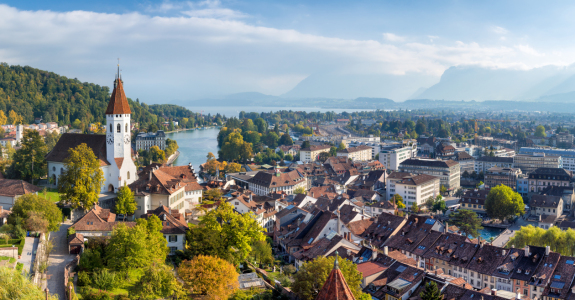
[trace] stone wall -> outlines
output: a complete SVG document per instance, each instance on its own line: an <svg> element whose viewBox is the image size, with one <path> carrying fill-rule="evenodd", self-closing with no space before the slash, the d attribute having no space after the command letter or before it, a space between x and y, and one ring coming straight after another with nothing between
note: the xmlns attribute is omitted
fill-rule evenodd
<svg viewBox="0 0 575 300"><path fill-rule="evenodd" d="M18 248L16 247L7 247L5 248L0 248L0 256L5 256L10 257L17 258L18 254Z"/></svg>

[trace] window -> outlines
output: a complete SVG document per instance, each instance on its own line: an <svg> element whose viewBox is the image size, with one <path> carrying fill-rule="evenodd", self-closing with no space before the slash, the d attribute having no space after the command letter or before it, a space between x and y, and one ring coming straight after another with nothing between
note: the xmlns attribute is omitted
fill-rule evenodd
<svg viewBox="0 0 575 300"><path fill-rule="evenodd" d="M170 235L169 238L169 242L177 242L178 238L177 235Z"/></svg>
<svg viewBox="0 0 575 300"><path fill-rule="evenodd" d="M174 255L177 250L177 247L170 247L170 255Z"/></svg>
<svg viewBox="0 0 575 300"><path fill-rule="evenodd" d="M121 125L119 124L117 124L117 132L120 133L121 131Z"/></svg>
<svg viewBox="0 0 575 300"><path fill-rule="evenodd" d="M127 175L127 179L130 179L130 173L128 170Z"/></svg>
<svg viewBox="0 0 575 300"><path fill-rule="evenodd" d="M528 295L528 293L527 289L524 289L523 292L524 295Z"/></svg>
<svg viewBox="0 0 575 300"><path fill-rule="evenodd" d="M109 132L112 133L113 131L112 124L109 125L110 129Z"/></svg>
<svg viewBox="0 0 575 300"><path fill-rule="evenodd" d="M128 124L125 124L125 132L128 132Z"/></svg>

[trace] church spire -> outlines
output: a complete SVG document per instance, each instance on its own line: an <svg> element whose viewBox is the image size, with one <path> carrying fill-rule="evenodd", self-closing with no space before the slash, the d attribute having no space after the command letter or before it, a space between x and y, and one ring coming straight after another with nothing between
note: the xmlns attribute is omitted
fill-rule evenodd
<svg viewBox="0 0 575 300"><path fill-rule="evenodd" d="M323 286L315 300L330 300L334 299L341 300L356 300L351 290L347 284L343 275L339 268L338 257L338 253L336 250L335 255L334 267L332 270Z"/></svg>
<svg viewBox="0 0 575 300"><path fill-rule="evenodd" d="M132 114L123 88L123 83L121 77L119 66L118 62L118 72L115 79L114 84L114 88L112 92L111 96L106 112L107 115L118 114Z"/></svg>

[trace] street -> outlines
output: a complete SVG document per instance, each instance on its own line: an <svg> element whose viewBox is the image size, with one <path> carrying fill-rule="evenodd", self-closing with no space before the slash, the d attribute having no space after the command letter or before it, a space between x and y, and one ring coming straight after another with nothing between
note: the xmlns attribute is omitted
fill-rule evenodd
<svg viewBox="0 0 575 300"><path fill-rule="evenodd" d="M65 295L64 278L64 269L67 263L73 260L74 256L68 253L67 236L67 230L71 225L70 220L65 223L62 223L58 232L51 233L52 242L54 246L49 258L49 265L47 270L48 278L47 286L50 292L50 293L59 295L59 299L66 299Z"/></svg>
<svg viewBox="0 0 575 300"><path fill-rule="evenodd" d="M26 237L25 240L25 244L22 252L21 259L18 261L24 265L23 270L30 274L32 273L32 268L34 260L38 246L39 240L38 238L30 237Z"/></svg>

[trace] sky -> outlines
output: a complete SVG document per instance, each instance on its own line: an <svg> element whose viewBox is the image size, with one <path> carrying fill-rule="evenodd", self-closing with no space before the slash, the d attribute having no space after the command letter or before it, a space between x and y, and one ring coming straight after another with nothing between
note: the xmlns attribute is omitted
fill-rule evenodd
<svg viewBox="0 0 575 300"><path fill-rule="evenodd" d="M309 76L335 75L350 76L390 75L424 77L428 79L412 84L429 87L431 78L437 81L448 67L470 65L488 68L530 69L548 65L567 66L575 62L575 1L554 1L552 5L542 1L294 1L254 0L148 1L76 1L0 1L0 61L13 65L29 65L83 81L112 86L118 57L127 96L148 103L170 103L243 92L259 92L271 95L284 95Z"/></svg>

